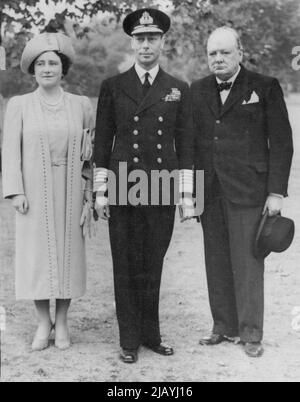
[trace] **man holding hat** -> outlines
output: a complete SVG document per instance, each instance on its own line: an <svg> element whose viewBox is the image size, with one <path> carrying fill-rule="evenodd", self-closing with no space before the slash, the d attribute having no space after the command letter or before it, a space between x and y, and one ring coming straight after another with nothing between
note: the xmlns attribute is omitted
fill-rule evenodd
<svg viewBox="0 0 300 402"><path fill-rule="evenodd" d="M251 357L259 357L264 353L262 348L264 307L264 255L254 253L255 238L262 216L266 211L271 217L279 214L283 206L283 199L287 196L288 182L293 152L292 134L282 90L276 79L249 71L242 65L243 49L238 33L230 27L222 27L214 31L209 38L207 47L208 61L212 75L193 83L192 88L195 133L196 139L195 168L205 170L205 211L201 218L204 235L206 265L210 302L214 323L212 335L201 340L201 344L216 345L233 337L240 337L247 355ZM292 228L289 223L284 223L285 231L291 238Z"/></svg>
<svg viewBox="0 0 300 402"><path fill-rule="evenodd" d="M135 54L135 65L128 71L103 82L98 105L94 160L96 165L94 180L94 190L97 194L95 207L100 217L109 220L109 225L114 271L116 306L120 332L121 358L125 363L135 363L138 358L138 349L142 345L161 355L168 356L173 355L173 349L162 343L159 325L159 297L163 263L173 232L176 203L173 198L167 205L162 202L164 186L160 187L158 204L132 203L130 199L125 206L118 198L115 206L107 196L107 181L108 171L113 172L120 187L124 186L120 164L127 166L127 173L142 172L149 180L153 172L168 172L179 171L181 200L182 221L193 217L193 210L190 206L193 180L193 132L191 118L190 92L187 84L167 74L158 64L165 42L164 36L170 28L170 18L161 11L154 9L141 9L128 15L123 22L124 30L132 39L132 48Z"/></svg>

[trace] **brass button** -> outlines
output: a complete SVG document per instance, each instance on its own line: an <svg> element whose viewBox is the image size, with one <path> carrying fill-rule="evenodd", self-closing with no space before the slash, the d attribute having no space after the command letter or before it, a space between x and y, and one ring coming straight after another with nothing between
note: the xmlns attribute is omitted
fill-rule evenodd
<svg viewBox="0 0 300 402"><path fill-rule="evenodd" d="M133 159L134 163L138 163L139 161L139 159L140 158L136 157Z"/></svg>
<svg viewBox="0 0 300 402"><path fill-rule="evenodd" d="M158 144L157 147L160 151L162 149L162 145L160 144Z"/></svg>
<svg viewBox="0 0 300 402"><path fill-rule="evenodd" d="M139 117L137 116L135 116L134 119L135 122L139 122Z"/></svg>
<svg viewBox="0 0 300 402"><path fill-rule="evenodd" d="M134 144L133 147L135 149L139 149L139 145L138 144Z"/></svg>
<svg viewBox="0 0 300 402"><path fill-rule="evenodd" d="M160 165L162 163L162 159L160 158L158 158L157 161Z"/></svg>
<svg viewBox="0 0 300 402"><path fill-rule="evenodd" d="M162 130L159 130L158 133L159 136L162 136L163 134Z"/></svg>
<svg viewBox="0 0 300 402"><path fill-rule="evenodd" d="M138 130L134 130L133 133L135 136L139 135L139 131Z"/></svg>
<svg viewBox="0 0 300 402"><path fill-rule="evenodd" d="M164 120L165 119L161 116L158 118L159 122L163 122Z"/></svg>

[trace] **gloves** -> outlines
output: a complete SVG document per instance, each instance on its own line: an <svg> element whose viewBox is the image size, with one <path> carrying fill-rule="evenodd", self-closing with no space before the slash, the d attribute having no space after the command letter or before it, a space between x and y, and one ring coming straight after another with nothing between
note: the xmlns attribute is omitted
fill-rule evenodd
<svg viewBox="0 0 300 402"><path fill-rule="evenodd" d="M83 231L83 236L85 237L88 235L90 239L92 236L92 213L91 204L88 202L87 201L84 205L82 214L80 222L80 226L82 227Z"/></svg>

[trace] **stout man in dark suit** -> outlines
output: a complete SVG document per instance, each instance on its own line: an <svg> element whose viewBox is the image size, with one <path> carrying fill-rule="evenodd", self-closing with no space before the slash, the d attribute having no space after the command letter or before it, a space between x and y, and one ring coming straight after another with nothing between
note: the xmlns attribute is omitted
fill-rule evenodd
<svg viewBox="0 0 300 402"><path fill-rule="evenodd" d="M201 218L204 234L206 264L210 304L214 323L212 335L201 340L200 344L215 345L239 336L247 355L257 358L263 354L262 340L263 336L264 301L264 260L255 258L253 251L255 234L263 213L268 211L269 215L276 215L282 210L284 197L287 196L288 182L293 152L292 133L281 87L276 79L246 70L242 64L243 50L240 39L236 31L225 26L213 32L209 39L207 48L209 68L213 74L192 84L192 95L194 122L196 140L195 169L205 170L205 211Z"/></svg>
<svg viewBox="0 0 300 402"><path fill-rule="evenodd" d="M176 204L172 194L169 202L164 202L166 186L161 186L157 194L159 199L155 206L150 200L147 206L144 202L136 203L129 199L126 205L120 200L121 194L117 191L117 201L114 206L106 193L107 170L114 173L118 184L124 189L123 177L127 178L131 173L139 172L151 182L151 173L164 171L170 173L176 170L180 172L180 186L179 190L182 195L182 216L184 220L193 217L193 208L188 208L192 200L193 174L193 129L189 85L165 73L158 63L164 44L164 35L170 27L170 18L165 14L155 9L142 9L128 15L124 21L124 31L132 37L132 45L136 59L135 65L127 72L104 81L101 90L97 115L94 159L96 164L94 189L97 193L96 209L101 217L109 220L109 225L114 271L116 306L120 332L121 358L125 363L135 363L138 358L138 349L142 345L161 355L168 356L173 355L173 348L162 343L159 324L159 296L163 263L173 232ZM140 194L141 201L148 198ZM130 184L129 192L134 189ZM123 172L126 165L128 172ZM169 187L174 189L174 183Z"/></svg>

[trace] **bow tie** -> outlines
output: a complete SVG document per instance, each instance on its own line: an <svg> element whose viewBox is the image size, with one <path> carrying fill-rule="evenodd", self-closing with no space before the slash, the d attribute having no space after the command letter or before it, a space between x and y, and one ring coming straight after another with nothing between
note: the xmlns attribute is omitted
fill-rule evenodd
<svg viewBox="0 0 300 402"><path fill-rule="evenodd" d="M223 83L217 84L218 91L221 92L225 90L230 90L232 87L232 82L221 82Z"/></svg>

